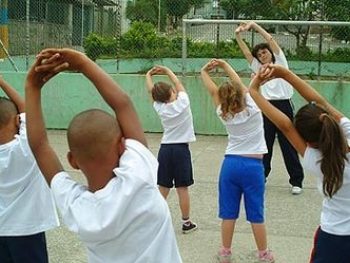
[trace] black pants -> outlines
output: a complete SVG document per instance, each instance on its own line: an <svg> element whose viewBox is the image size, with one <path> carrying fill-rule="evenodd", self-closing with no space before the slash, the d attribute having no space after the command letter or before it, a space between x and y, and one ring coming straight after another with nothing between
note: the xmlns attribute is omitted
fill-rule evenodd
<svg viewBox="0 0 350 263"><path fill-rule="evenodd" d="M285 165L290 178L289 183L293 186L297 186L302 187L302 183L304 178L304 174L302 166L301 166L298 154L294 148L283 134L268 118L264 116L264 124L265 138L268 150L268 153L264 155L263 161L265 170L265 177L267 178L271 170L271 161L273 153L273 146L276 136L276 134L281 149ZM290 100L270 100L270 103L273 105L289 117L293 122L293 109Z"/></svg>
<svg viewBox="0 0 350 263"><path fill-rule="evenodd" d="M9 236L11 237L4 236L0 236L0 262L3 263L48 263L48 257L46 243L45 233L41 233L28 236Z"/></svg>
<svg viewBox="0 0 350 263"><path fill-rule="evenodd" d="M350 263L350 235L343 236L339 236L327 233L320 229L319 227L315 234L314 239L314 246L311 254L310 263Z"/></svg>

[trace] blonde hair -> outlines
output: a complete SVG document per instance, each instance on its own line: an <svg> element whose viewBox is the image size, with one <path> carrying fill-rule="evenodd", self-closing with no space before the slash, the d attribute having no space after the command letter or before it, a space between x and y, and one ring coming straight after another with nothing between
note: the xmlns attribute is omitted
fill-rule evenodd
<svg viewBox="0 0 350 263"><path fill-rule="evenodd" d="M245 107L244 92L243 85L240 83L234 83L230 81L228 81L220 86L218 90L219 100L221 105L221 109L222 113L221 116L224 120L228 120L229 116L233 117L237 111L237 109L241 109Z"/></svg>

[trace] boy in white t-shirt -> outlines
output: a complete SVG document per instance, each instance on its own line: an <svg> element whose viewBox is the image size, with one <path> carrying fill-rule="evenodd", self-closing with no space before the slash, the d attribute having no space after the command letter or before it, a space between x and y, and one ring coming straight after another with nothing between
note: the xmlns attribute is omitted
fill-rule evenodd
<svg viewBox="0 0 350 263"><path fill-rule="evenodd" d="M157 182L161 193L166 200L171 188L175 185L178 196L182 219L182 231L184 234L189 233L197 229L197 224L190 220L190 199L188 187L194 183L191 155L189 148L189 143L196 140L194 131L192 114L190 106L190 100L183 85L176 76L169 68L162 66L156 66L147 72L146 77L146 84L153 106L161 120L164 131L158 156L159 165ZM153 84L152 76L159 74L167 75L175 86L173 87L167 83L161 81Z"/></svg>
<svg viewBox="0 0 350 263"><path fill-rule="evenodd" d="M28 112L28 132L29 142L35 157L48 183L51 187L58 207L67 226L70 230L77 233L87 249L88 263L145 263L182 262L178 249L169 211L167 204L159 192L156 184L157 160L147 148L147 143L138 117L129 96L123 91L115 81L91 60L82 53L69 49L46 49L39 54L26 79L26 96ZM91 81L104 99L114 112L115 116L98 109L87 110L75 116L68 127L67 135L69 148L68 160L72 167L81 170L87 179L87 187L76 183L63 169L57 155L48 143L41 106L41 87L55 74L64 70L78 71Z"/></svg>
<svg viewBox="0 0 350 263"><path fill-rule="evenodd" d="M0 263L48 263L48 256L46 244L45 231L49 230L59 225L58 219L50 189L43 178L28 144L26 129L26 120L24 111L25 105L24 101L14 89L0 76L0 86L8 97L0 97Z"/></svg>

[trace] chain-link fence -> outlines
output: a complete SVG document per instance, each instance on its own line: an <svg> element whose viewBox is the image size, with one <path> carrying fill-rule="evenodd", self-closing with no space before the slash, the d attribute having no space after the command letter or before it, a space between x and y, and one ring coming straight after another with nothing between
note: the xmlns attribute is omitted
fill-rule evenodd
<svg viewBox="0 0 350 263"><path fill-rule="evenodd" d="M350 77L350 42L341 38L337 38L334 34L340 28L350 28L350 22L340 21L296 21L274 20L254 20L260 25L275 39L286 55L293 70L299 74L307 76L311 78L318 76L343 77ZM184 19L182 31L183 40L182 47L182 72L185 74L189 72L198 72L197 60L191 59L195 48L198 51L201 47L204 53L210 54L214 57L232 59L236 69L244 73L251 74L248 65L244 58L243 54L234 38L234 31L241 23L247 21L237 20L228 20ZM241 34L248 47L252 48L257 44L268 41L253 30L242 32Z"/></svg>
<svg viewBox="0 0 350 263"><path fill-rule="evenodd" d="M178 61L180 71L184 74L198 72L204 60L216 57L235 59L241 71L246 70L246 63L235 41L233 32L240 20L254 20L262 22L262 26L272 34L283 49L293 69L300 70L300 74L315 76L323 75L338 76L349 75L350 49L350 25L350 1L336 0L290 1L278 0L114 0L0 0L0 46L0 57L4 58L9 70L27 70L34 56L42 49L48 47L70 47L85 51L92 59L103 59L116 60L117 67L113 72L126 72L118 65L126 59L170 59ZM264 39L252 32L242 34L250 48ZM341 22L325 24L317 23L326 20L337 20ZM299 21L294 24L281 22L281 21ZM140 72L145 69L135 68L134 72ZM4 68L6 63L0 64Z"/></svg>

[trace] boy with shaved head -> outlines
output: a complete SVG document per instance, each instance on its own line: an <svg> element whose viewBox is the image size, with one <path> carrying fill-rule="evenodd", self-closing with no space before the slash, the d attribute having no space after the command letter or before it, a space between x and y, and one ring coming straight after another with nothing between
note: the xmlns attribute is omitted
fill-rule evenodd
<svg viewBox="0 0 350 263"><path fill-rule="evenodd" d="M70 49L48 49L42 51L28 73L26 81L26 91L29 143L40 168L52 190L58 207L67 226L70 230L77 233L87 249L88 263L111 263L182 262L179 253L167 203L159 192L156 184L157 162L154 156L147 148L147 142L137 115L129 96L123 91L115 81L84 54ZM72 119L67 132L69 145L68 160L72 167L81 170L87 179L87 186L79 185L65 172L56 154L49 144L41 107L41 89L50 78L64 70L78 71L88 78L114 112L115 116L101 110L93 109L82 112Z"/></svg>
<svg viewBox="0 0 350 263"><path fill-rule="evenodd" d="M48 256L46 244L45 231L49 230L59 225L58 219L51 192L40 172L33 155L28 144L26 128L26 116L24 111L25 105L24 101L20 96L15 89L0 76L0 87L7 97L0 97L0 263L48 263Z"/></svg>

